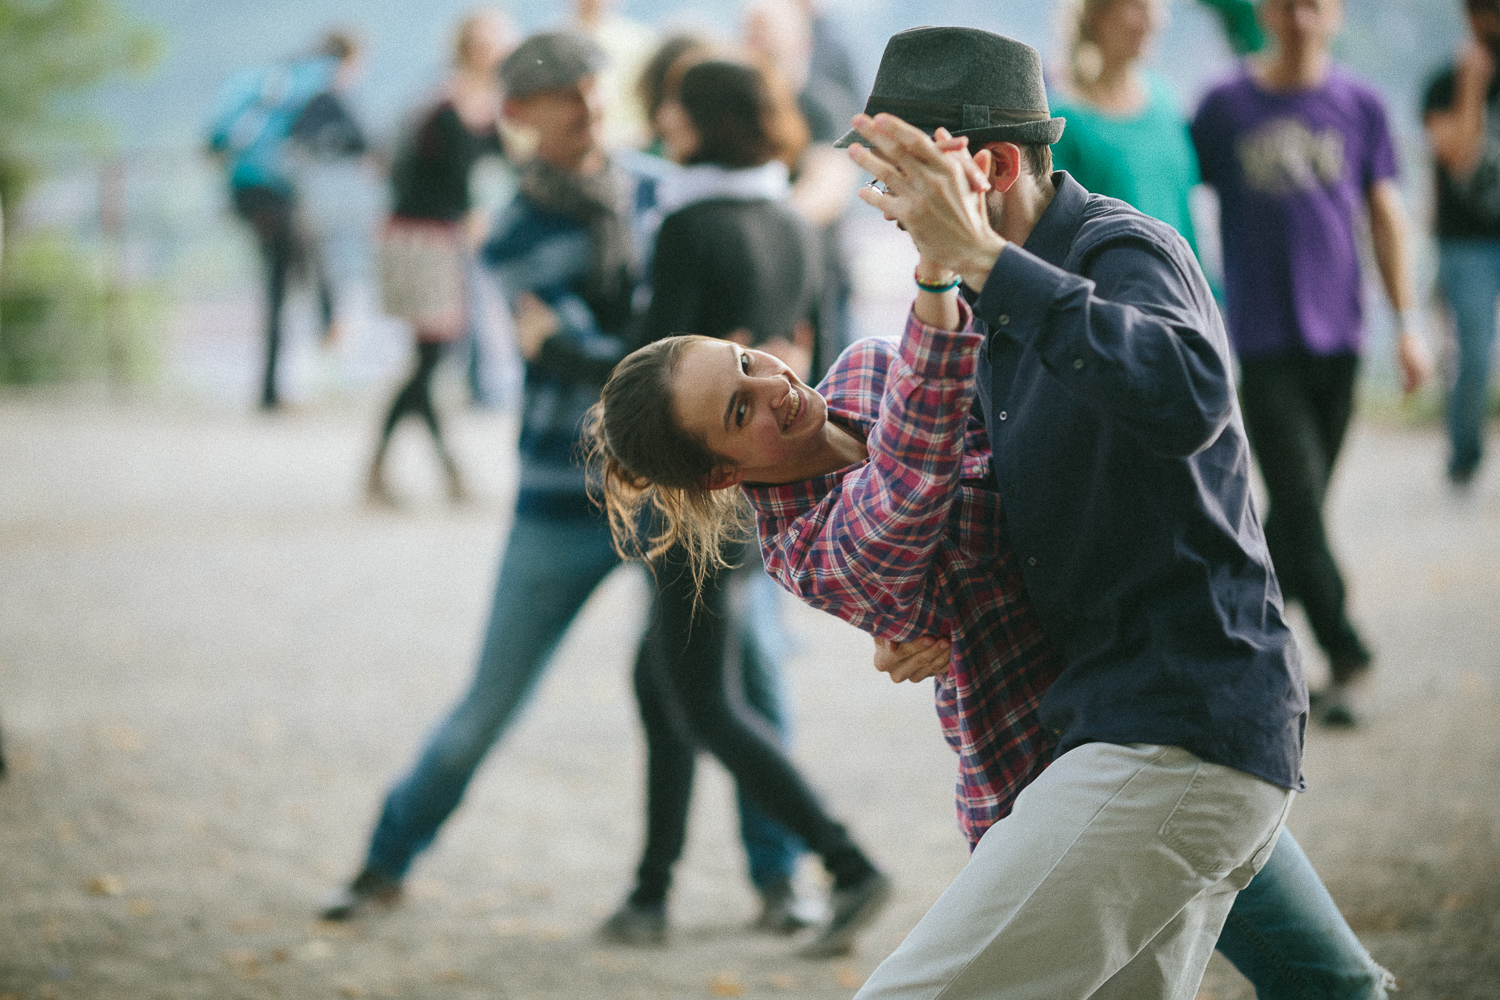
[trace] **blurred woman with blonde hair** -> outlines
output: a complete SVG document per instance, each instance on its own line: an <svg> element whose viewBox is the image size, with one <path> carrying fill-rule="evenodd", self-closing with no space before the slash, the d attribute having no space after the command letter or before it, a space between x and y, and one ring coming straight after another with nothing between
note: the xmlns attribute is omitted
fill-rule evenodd
<svg viewBox="0 0 1500 1000"><path fill-rule="evenodd" d="M1072 0L1063 9L1065 59L1050 79L1052 112L1068 120L1063 135L1052 148L1055 168L1067 171L1089 191L1117 198L1175 227L1197 251L1188 193L1199 181L1198 166L1185 119L1166 81L1142 67L1151 45L1167 19L1164 0Z"/></svg>

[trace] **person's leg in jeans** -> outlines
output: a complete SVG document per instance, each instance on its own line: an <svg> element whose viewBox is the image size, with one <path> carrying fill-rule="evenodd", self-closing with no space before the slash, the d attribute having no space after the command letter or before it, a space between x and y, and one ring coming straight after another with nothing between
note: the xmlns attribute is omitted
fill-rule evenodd
<svg viewBox="0 0 1500 1000"><path fill-rule="evenodd" d="M1395 983L1390 974L1373 960L1350 928L1290 831L1284 829L1266 865L1236 898L1217 941L1217 949L1253 984L1258 1000L1384 1000Z"/></svg>
<svg viewBox="0 0 1500 1000"><path fill-rule="evenodd" d="M1447 399L1446 414L1450 448L1448 475L1453 482L1461 484L1470 481L1482 459L1483 433L1489 410L1489 378L1496 331L1496 300L1500 293L1500 241L1480 240L1444 240L1439 242L1439 283L1453 313L1457 351L1454 382Z"/></svg>
<svg viewBox="0 0 1500 1000"><path fill-rule="evenodd" d="M876 970L856 996L862 1000L1078 1000L1087 997L1192 999L1235 893L1248 884L1270 854L1293 794L1240 771L1205 762L1177 747L1090 743L1063 754L1018 796L1013 811L984 833L968 864L897 949Z"/></svg>
<svg viewBox="0 0 1500 1000"><path fill-rule="evenodd" d="M492 746L500 739L535 685L563 634L588 596L619 562L603 517L551 520L518 516L507 541L476 673L468 690L431 734L413 769L389 791L371 840L364 867L398 884L415 856L427 847L461 799L471 777Z"/></svg>
<svg viewBox="0 0 1500 1000"><path fill-rule="evenodd" d="M782 672L787 642L781 616L780 589L765 573L752 550L743 569L736 574L739 591L734 598L740 624L740 656L744 709L764 720L777 737L782 751L789 751L791 743L791 720L786 702ZM810 924L810 918L795 896L794 882L797 862L805 848L800 839L766 813L741 788L737 792L741 837L745 846L751 882L761 895L764 907L756 925L762 929L790 933Z"/></svg>
<svg viewBox="0 0 1500 1000"><path fill-rule="evenodd" d="M1327 487L1351 415L1357 360L1352 354L1327 359L1289 355L1245 360L1242 364L1241 398L1246 430L1267 487L1269 504L1264 523L1267 543L1285 597L1301 601L1317 641L1328 656L1335 686L1349 681L1367 668L1371 655L1347 615L1345 584L1328 542L1323 516Z"/></svg>

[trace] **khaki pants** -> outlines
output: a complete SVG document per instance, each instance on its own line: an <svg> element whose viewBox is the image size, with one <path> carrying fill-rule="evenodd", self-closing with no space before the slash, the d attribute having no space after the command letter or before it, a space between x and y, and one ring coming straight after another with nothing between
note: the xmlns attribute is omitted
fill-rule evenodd
<svg viewBox="0 0 1500 1000"><path fill-rule="evenodd" d="M1018 797L1014 811L985 834L968 864L900 946L875 971L856 1000L1070 1000L1084 998L1192 1000L1233 900L1269 857L1290 805L1292 793L1240 771L1209 763L1177 747L1096 743L1076 748L1060 758Z"/></svg>

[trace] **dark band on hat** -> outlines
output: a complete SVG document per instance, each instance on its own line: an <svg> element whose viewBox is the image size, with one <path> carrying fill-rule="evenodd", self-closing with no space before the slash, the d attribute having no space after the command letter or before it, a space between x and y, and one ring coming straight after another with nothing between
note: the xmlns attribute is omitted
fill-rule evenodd
<svg viewBox="0 0 1500 1000"><path fill-rule="evenodd" d="M1052 116L1047 109L1018 109L966 104L962 105L884 97L872 94L866 104L864 113L871 116L881 113L892 114L911 124L925 129L944 127L953 132L1000 126L1018 125L1050 120Z"/></svg>

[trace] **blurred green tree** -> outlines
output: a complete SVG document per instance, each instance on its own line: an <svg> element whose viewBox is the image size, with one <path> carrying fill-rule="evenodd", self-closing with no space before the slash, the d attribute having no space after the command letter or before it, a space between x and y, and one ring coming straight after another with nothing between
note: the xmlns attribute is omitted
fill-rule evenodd
<svg viewBox="0 0 1500 1000"><path fill-rule="evenodd" d="M82 153L101 160L109 153L109 133L87 100L96 87L121 74L145 74L155 63L160 50L160 35L129 18L113 0L0 0L0 248L0 381L34 381L61 375L60 352L38 348L61 338L56 323L47 323L48 314L77 316L116 290L103 288L88 253L59 247L55 234L22 234L19 229L25 197L35 183L64 158Z"/></svg>

